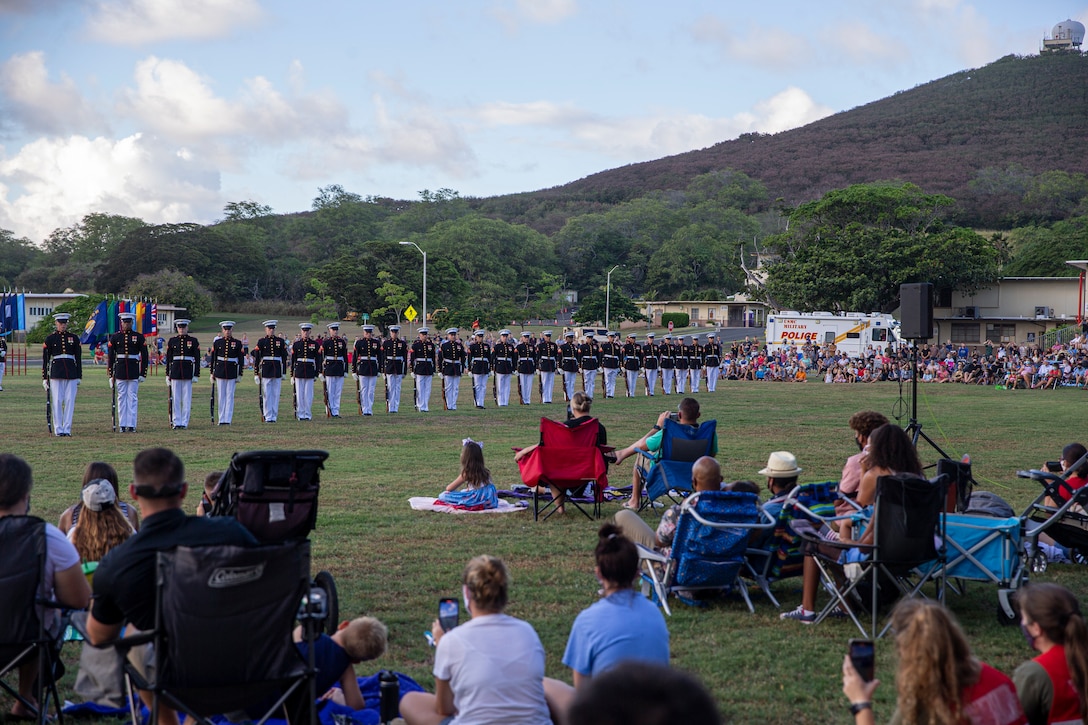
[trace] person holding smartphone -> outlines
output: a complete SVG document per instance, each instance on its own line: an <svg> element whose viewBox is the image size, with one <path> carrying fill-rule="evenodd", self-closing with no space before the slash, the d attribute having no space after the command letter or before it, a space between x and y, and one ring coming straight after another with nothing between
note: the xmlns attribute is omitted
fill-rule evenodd
<svg viewBox="0 0 1088 725"><path fill-rule="evenodd" d="M444 725L458 722L521 725L550 725L551 719L544 693L545 654L542 643L531 625L504 613L509 593L509 577L503 561L493 556L482 555L470 560L462 576L463 601L471 618L468 622L447 631L437 618L432 625L431 635L436 645L434 670L435 694L415 692L405 694L400 702L400 713L408 725Z"/></svg>
<svg viewBox="0 0 1088 725"><path fill-rule="evenodd" d="M897 725L901 723L927 723L987 725L1026 725L1027 721L1011 678L975 658L965 636L952 615L944 606L932 600L905 599L892 612L892 628L895 633L899 664L896 675L897 707L889 722ZM876 721L872 706L872 695L880 683L878 679L864 679L848 653L843 660L843 692L850 703L849 709L858 725L873 725Z"/></svg>

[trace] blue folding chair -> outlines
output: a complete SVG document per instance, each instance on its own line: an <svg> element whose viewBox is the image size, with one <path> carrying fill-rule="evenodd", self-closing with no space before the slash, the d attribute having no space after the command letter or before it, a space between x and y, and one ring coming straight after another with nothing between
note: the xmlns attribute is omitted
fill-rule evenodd
<svg viewBox="0 0 1088 725"><path fill-rule="evenodd" d="M667 418L662 430L662 444L657 458L652 454L639 450L640 457L637 469L645 492L645 497L639 509L644 508L663 495L678 504L684 496L692 491L692 470L694 462L700 458L711 454L716 434L716 420L705 421L697 427L686 425Z"/></svg>
<svg viewBox="0 0 1088 725"><path fill-rule="evenodd" d="M657 601L671 617L671 612L667 600L669 594L686 591L721 590L736 590L740 592L750 611L755 612L746 587L739 577L745 566L745 554L750 533L754 530L764 530L775 527L775 520L760 508L758 497L752 493L717 491L703 491L683 501L672 546L669 555L638 545L644 593L648 594L652 591Z"/></svg>

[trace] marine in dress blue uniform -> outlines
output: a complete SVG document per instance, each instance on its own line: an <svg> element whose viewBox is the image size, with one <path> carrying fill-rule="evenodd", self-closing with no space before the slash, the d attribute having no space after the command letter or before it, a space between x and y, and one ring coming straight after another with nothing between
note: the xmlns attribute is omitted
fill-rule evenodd
<svg viewBox="0 0 1088 725"><path fill-rule="evenodd" d="M263 403L262 418L265 423L275 423L278 419L278 411L282 390L282 381L287 371L288 351L286 341L276 334L278 320L267 320L263 323L267 334L259 340L253 352L255 376L255 382L260 386Z"/></svg>
<svg viewBox="0 0 1088 725"><path fill-rule="evenodd" d="M388 413L398 413L403 379L408 369L409 349L406 341L399 337L400 325L393 325L389 327L390 337L382 342L381 346L384 369Z"/></svg>
<svg viewBox="0 0 1088 725"><path fill-rule="evenodd" d="M117 398L118 425L121 433L135 433L138 416L138 385L145 380L149 359L145 338L133 329L135 313L123 313L119 315L122 329L109 338L108 345L107 372L113 392Z"/></svg>
<svg viewBox="0 0 1088 725"><path fill-rule="evenodd" d="M410 362L415 381L416 391L415 407L421 412L428 412L433 377L437 363L437 349L435 345L429 338L429 328L421 327L418 331L418 338L411 347Z"/></svg>
<svg viewBox="0 0 1088 725"><path fill-rule="evenodd" d="M629 333L622 348L622 357L625 380L626 396L630 398L636 394L638 378L642 368L644 352L642 348L637 342L637 336L633 333Z"/></svg>
<svg viewBox="0 0 1088 725"><path fill-rule="evenodd" d="M498 407L508 406L509 400L512 376L515 371L514 363L515 347L510 338L510 332L507 328L500 331L500 341L493 346L492 353L492 368L496 376L496 394Z"/></svg>
<svg viewBox="0 0 1088 725"><path fill-rule="evenodd" d="M716 392L716 386L719 376L722 363L722 350L721 346L717 341L715 333L707 333L708 342L703 347L703 362L706 376L707 392Z"/></svg>
<svg viewBox="0 0 1088 725"><path fill-rule="evenodd" d="M51 394L51 410L54 436L70 437L77 390L82 378L82 353L79 338L67 331L70 315L63 313L54 316L55 332L49 335L43 344L43 385Z"/></svg>
<svg viewBox="0 0 1088 725"><path fill-rule="evenodd" d="M443 393L445 397L445 406L447 410L456 410L457 400L460 380L466 364L466 352L463 344L458 338L459 328L450 328L446 330L447 339L441 343L439 352L443 385Z"/></svg>
<svg viewBox="0 0 1088 725"><path fill-rule="evenodd" d="M690 391L694 394L699 392L700 382L703 371L703 351L702 346L690 335L685 337L685 343L684 347L685 353L688 363L688 370L690 381Z"/></svg>
<svg viewBox="0 0 1088 725"><path fill-rule="evenodd" d="M174 324L178 334L171 338L166 345L165 365L167 381L172 393L172 409L171 424L173 429L186 429L190 422L193 381L199 378L200 364L200 350L199 341L188 333L189 319L177 319Z"/></svg>
<svg viewBox="0 0 1088 725"><path fill-rule="evenodd" d="M537 346L537 358L540 381L542 403L548 404L552 402L555 374L558 369L559 353L558 345L552 341L552 330L542 332L542 340Z"/></svg>
<svg viewBox="0 0 1088 725"><path fill-rule="evenodd" d="M663 391L665 395L671 395L673 388L675 373L675 357L672 345L672 334L666 334L662 343L656 347L656 353L661 372ZM648 340L647 346L651 347L652 340Z"/></svg>
<svg viewBox="0 0 1088 725"><path fill-rule="evenodd" d="M642 350L642 361L646 382L646 395L650 396L654 396L659 370L661 363L659 356L661 348L654 344L655 335L652 332L647 334L647 341Z"/></svg>
<svg viewBox="0 0 1088 725"><path fill-rule="evenodd" d="M3 391L2 383L4 374L6 369L7 343L4 337L4 328L2 324L0 324L0 392Z"/></svg>
<svg viewBox="0 0 1088 725"><path fill-rule="evenodd" d="M520 399L521 404L527 405L531 403L531 396L537 364L536 357L536 349L532 341L530 332L524 331L522 335L522 341L515 348L515 365L518 375Z"/></svg>
<svg viewBox="0 0 1088 725"><path fill-rule="evenodd" d="M329 414L334 418L339 418L343 388L347 369L347 362L348 348L347 341L340 334L340 324L336 322L327 323L328 336L322 343L323 368L320 379L327 391L328 398Z"/></svg>
<svg viewBox="0 0 1088 725"><path fill-rule="evenodd" d="M363 335L355 341L353 352L354 368L354 373L359 384L359 403L363 416L372 416L378 376L382 369L382 342L373 336L374 328L370 325L364 325L362 329Z"/></svg>
<svg viewBox="0 0 1088 725"><path fill-rule="evenodd" d="M474 340L470 343L467 350L469 371L472 375L473 387L473 397L476 408L481 409L485 407L484 402L486 398L487 383L490 371L491 361L491 347L485 340L485 330L476 330L473 336Z"/></svg>
<svg viewBox="0 0 1088 725"><path fill-rule="evenodd" d="M574 342L575 334L572 330L564 333L564 343L558 346L560 359L560 369L563 375L563 387L566 400L571 400L574 394L579 370L578 347Z"/></svg>
<svg viewBox="0 0 1088 725"><path fill-rule="evenodd" d="M601 345L601 359L602 363L604 392L606 398L614 398L616 383L621 366L621 359L622 349L618 342L618 333L614 331L607 332L608 340Z"/></svg>
<svg viewBox="0 0 1088 725"><path fill-rule="evenodd" d="M578 346L578 354L579 364L582 370L583 390L590 399L594 397L596 379L598 370L600 366L600 347L595 338L592 334L587 334L582 344Z"/></svg>
<svg viewBox="0 0 1088 725"><path fill-rule="evenodd" d="M312 410L315 381L323 363L321 345L310 336L313 325L309 323L300 323L301 338L294 342L291 349L290 368L294 386L297 409L295 413L297 420L312 421Z"/></svg>
<svg viewBox="0 0 1088 725"><path fill-rule="evenodd" d="M246 350L241 341L233 337L234 321L227 320L220 323L221 335L212 344L212 381L216 388L218 425L230 425L232 421L237 380L244 370Z"/></svg>

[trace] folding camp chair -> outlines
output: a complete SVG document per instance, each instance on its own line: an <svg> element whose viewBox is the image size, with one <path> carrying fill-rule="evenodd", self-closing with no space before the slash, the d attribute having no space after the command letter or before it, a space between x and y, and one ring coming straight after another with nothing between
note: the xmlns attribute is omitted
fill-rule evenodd
<svg viewBox="0 0 1088 725"><path fill-rule="evenodd" d="M49 718L48 712L51 699L58 722L62 721L61 706L58 690L60 637L50 633L40 612L40 608L59 608L58 604L44 600L40 595L41 584L46 572L47 544L45 522L36 516L5 516L0 519L0 635L0 687L19 702L43 725ZM10 673L16 673L21 662L36 655L38 667L34 696L38 702L37 706L20 696L17 689L3 679Z"/></svg>
<svg viewBox="0 0 1088 725"><path fill-rule="evenodd" d="M943 509L945 505L945 479L941 476L932 481L911 475L879 476L872 514L866 525L873 528L873 543L864 545L823 538L810 521L794 521L794 528L804 541L803 552L814 557L826 589L832 594L832 598L818 614L815 623L820 622L837 609L845 612L866 638L879 638L888 629L878 630L879 611L882 600L920 595L924 584L937 581L937 599L944 601L945 538ZM864 627L855 611L865 608L871 615L871 629ZM839 563L844 556L847 564Z"/></svg>
<svg viewBox="0 0 1088 725"><path fill-rule="evenodd" d="M753 614L754 608L740 574L745 565L745 552L749 536L753 531L773 529L776 521L760 508L757 495L749 493L718 491L704 491L688 497L682 504L671 550L667 555L638 544L644 593L649 594L651 590L667 614L672 615L667 600L668 594L688 590L738 590Z"/></svg>
<svg viewBox="0 0 1088 725"><path fill-rule="evenodd" d="M838 483L834 481L802 484L791 490L776 519L770 545L764 548L749 546L745 556L745 565L742 576L753 580L777 609L781 606L769 587L773 582L802 575L804 555L801 546L801 538L793 531L792 522L798 518L809 519L817 524L835 519L835 504L842 498L838 491Z"/></svg>
<svg viewBox="0 0 1088 725"><path fill-rule="evenodd" d="M152 692L151 723L155 724L159 702L186 714L204 725L210 725L212 715L249 710L259 706L263 712L251 718L260 723L273 716L281 716L284 703L297 704L303 722L316 723L313 646L320 620L328 614L323 610L321 590L312 590L309 579L310 547L306 540L250 548L233 546L180 547L158 553L155 629L111 643L123 650L153 641L154 645L154 672L149 680L126 661L126 673L138 689ZM311 642L309 662L303 660L291 638L297 617L302 620L306 640ZM300 708L309 705L308 720Z"/></svg>
<svg viewBox="0 0 1088 725"><path fill-rule="evenodd" d="M679 503L682 498L692 491L692 469L695 461L711 453L716 431L716 420L705 421L697 427L685 425L667 418L662 430L661 446L657 456L637 449L640 455L635 466L646 496L640 499L640 509L644 508L663 495L667 496L675 503Z"/></svg>
<svg viewBox="0 0 1088 725"><path fill-rule="evenodd" d="M607 468L602 449L596 444L599 422L595 419L572 428L547 418L541 418L540 431L540 444L518 462L523 482L533 490L533 520L538 520L540 514L546 511L545 520L554 512L559 504L568 501L590 520L599 518L604 489L608 485ZM569 495L571 491L586 486L587 482L592 482L592 516L584 509L579 501ZM541 506L542 496L538 489L542 486L553 486L561 491L561 496Z"/></svg>

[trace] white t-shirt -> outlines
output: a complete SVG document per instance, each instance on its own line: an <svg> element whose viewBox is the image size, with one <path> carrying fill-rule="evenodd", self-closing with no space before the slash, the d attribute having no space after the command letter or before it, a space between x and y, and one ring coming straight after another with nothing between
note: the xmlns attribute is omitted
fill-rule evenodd
<svg viewBox="0 0 1088 725"><path fill-rule="evenodd" d="M46 523L46 557L45 574L40 590L42 597L50 600L54 599L54 588L55 574L59 571L63 571L80 563L80 557L75 548L61 531L51 524ZM39 616L44 616L44 622L47 630L55 634L57 623L57 610L51 608L39 609Z"/></svg>
<svg viewBox="0 0 1088 725"><path fill-rule="evenodd" d="M545 653L538 636L530 624L505 614L477 616L443 635L436 650L433 674L438 679L449 681L457 714L453 721L461 725L494 723L499 724L550 725L551 720L543 689Z"/></svg>

